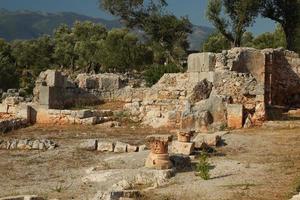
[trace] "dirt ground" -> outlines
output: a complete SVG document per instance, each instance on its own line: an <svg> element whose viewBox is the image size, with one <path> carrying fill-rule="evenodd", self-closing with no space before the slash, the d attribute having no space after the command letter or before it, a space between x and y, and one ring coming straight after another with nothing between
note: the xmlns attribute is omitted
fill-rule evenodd
<svg viewBox="0 0 300 200"><path fill-rule="evenodd" d="M156 130L130 125L126 127L114 128L71 126L44 126L36 125L26 128L11 132L5 135L1 135L0 139L24 138L49 139L60 145L56 150L41 151L0 150L0 197L21 194L37 194L46 198L69 199L91 199L103 186L110 187L108 182L99 184L81 181L86 175L86 170L96 166L106 170L122 170L139 168L143 165L145 154L119 154L83 151L78 148L83 139L100 138L107 140L127 142L131 144L143 144L145 135L169 133L165 130ZM197 199L222 199L281 200L288 199L300 189L300 129L289 129L256 128L247 130L233 131L224 137L226 145L217 148L217 154L209 158L212 168L210 172L211 179L206 181L195 175L194 171L182 172L177 173L165 186L148 191L144 193L144 199L184 200Z"/></svg>

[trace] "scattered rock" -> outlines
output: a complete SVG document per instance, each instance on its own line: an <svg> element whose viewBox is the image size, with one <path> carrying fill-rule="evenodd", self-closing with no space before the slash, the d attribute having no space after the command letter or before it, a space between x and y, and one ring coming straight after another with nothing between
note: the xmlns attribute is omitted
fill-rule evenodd
<svg viewBox="0 0 300 200"><path fill-rule="evenodd" d="M205 134L200 134L200 133L196 135L196 137L192 140L195 144L195 148L201 148L203 146L203 142L204 143L209 146L215 146L219 145L222 140L222 136L223 136L229 133L228 131L222 131L218 132Z"/></svg>
<svg viewBox="0 0 300 200"><path fill-rule="evenodd" d="M113 142L103 141L98 141L98 144L97 151L104 152L113 152L114 150L114 144Z"/></svg>
<svg viewBox="0 0 300 200"><path fill-rule="evenodd" d="M127 152L137 152L138 151L138 147L137 146L128 144L127 147Z"/></svg>
<svg viewBox="0 0 300 200"><path fill-rule="evenodd" d="M44 198L36 196L37 195L21 195L17 196L13 196L0 198L0 200L45 200Z"/></svg>
<svg viewBox="0 0 300 200"><path fill-rule="evenodd" d="M80 148L91 151L96 150L97 146L97 140L93 139L89 139L85 141L80 145Z"/></svg>
<svg viewBox="0 0 300 200"><path fill-rule="evenodd" d="M125 143L120 142L116 142L116 144L114 150L115 153L122 153L127 152L127 144Z"/></svg>
<svg viewBox="0 0 300 200"><path fill-rule="evenodd" d="M171 146L170 147L170 153L177 154L187 155L187 156L192 154L194 150L194 143L192 142L185 142L173 141Z"/></svg>

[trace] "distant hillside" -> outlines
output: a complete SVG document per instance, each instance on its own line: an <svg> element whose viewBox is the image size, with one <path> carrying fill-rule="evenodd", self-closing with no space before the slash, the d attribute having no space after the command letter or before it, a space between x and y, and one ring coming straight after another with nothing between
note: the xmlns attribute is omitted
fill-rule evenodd
<svg viewBox="0 0 300 200"><path fill-rule="evenodd" d="M26 11L8 11L4 9L0 9L0 37L5 39L9 41L17 39L33 39L45 34L51 35L54 29L58 27L61 24L66 24L70 26L77 20L80 21L91 21L95 23L99 23L105 25L109 29L114 28L118 28L122 27L121 23L117 20L107 20L99 18L95 18L70 12L65 12L53 14L54 13L49 13ZM201 42L214 30L211 28L199 26L194 26L194 32L189 37L191 49L195 50L199 49Z"/></svg>

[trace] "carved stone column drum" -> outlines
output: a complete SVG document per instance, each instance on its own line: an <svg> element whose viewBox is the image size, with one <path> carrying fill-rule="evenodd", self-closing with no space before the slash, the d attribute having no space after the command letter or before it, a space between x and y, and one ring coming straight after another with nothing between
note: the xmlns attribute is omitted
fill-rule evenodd
<svg viewBox="0 0 300 200"><path fill-rule="evenodd" d="M170 135L151 135L146 137L147 143L150 148L150 153L147 158L146 161L145 166L149 168L158 169L169 169L173 166L169 158L168 149L168 143L172 141L172 136Z"/></svg>

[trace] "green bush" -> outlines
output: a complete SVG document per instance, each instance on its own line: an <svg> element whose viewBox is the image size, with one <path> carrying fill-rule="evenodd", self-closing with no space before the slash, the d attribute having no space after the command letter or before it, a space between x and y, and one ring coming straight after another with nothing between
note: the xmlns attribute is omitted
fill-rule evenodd
<svg viewBox="0 0 300 200"><path fill-rule="evenodd" d="M208 161L208 157L206 153L202 153L199 159L199 161L196 165L196 175L201 177L202 179L206 180L210 179L210 173L209 175L210 165Z"/></svg>
<svg viewBox="0 0 300 200"><path fill-rule="evenodd" d="M158 82L162 76L166 73L177 73L182 72L182 68L179 67L174 64L169 64L167 65L152 65L144 74L145 79L147 83L147 86L151 86Z"/></svg>

